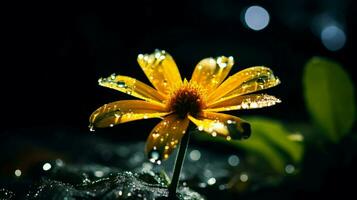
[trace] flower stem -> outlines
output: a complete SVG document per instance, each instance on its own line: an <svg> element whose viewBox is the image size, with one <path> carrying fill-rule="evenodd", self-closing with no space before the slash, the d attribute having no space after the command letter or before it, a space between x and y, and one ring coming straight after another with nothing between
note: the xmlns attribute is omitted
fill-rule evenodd
<svg viewBox="0 0 357 200"><path fill-rule="evenodd" d="M189 141L190 137L190 134L191 132L189 128L188 131L184 135L181 140L178 152L175 163L174 167L174 171L172 179L168 189L169 191L169 199L176 199L176 192L179 181L179 177L181 172L182 167L185 156Z"/></svg>

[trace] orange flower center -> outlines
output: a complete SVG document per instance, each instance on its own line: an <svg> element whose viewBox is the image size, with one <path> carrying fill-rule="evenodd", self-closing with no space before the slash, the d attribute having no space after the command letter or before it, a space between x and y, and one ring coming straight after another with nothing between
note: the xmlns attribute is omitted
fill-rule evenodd
<svg viewBox="0 0 357 200"><path fill-rule="evenodd" d="M180 118L184 118L189 114L195 117L201 112L205 105L203 101L201 93L198 88L194 87L191 85L184 85L173 93L173 95L171 95L171 98L168 103L169 109L179 116Z"/></svg>

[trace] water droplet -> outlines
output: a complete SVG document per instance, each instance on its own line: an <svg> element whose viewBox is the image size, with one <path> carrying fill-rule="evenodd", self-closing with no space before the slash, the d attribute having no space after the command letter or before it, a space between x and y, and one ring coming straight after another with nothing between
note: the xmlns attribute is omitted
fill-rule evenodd
<svg viewBox="0 0 357 200"><path fill-rule="evenodd" d="M111 73L110 79L115 80L116 76L116 74L114 72L112 75Z"/></svg>
<svg viewBox="0 0 357 200"><path fill-rule="evenodd" d="M118 191L118 195L121 196L122 196L123 192L122 191Z"/></svg>
<svg viewBox="0 0 357 200"><path fill-rule="evenodd" d="M111 124L108 126L112 127L115 125L113 124Z"/></svg>
<svg viewBox="0 0 357 200"><path fill-rule="evenodd" d="M93 125L91 124L90 123L89 128L90 132L94 132L95 130Z"/></svg>
<svg viewBox="0 0 357 200"><path fill-rule="evenodd" d="M160 51L156 51L155 54L155 58L158 59L160 58L161 54L161 52Z"/></svg>
<svg viewBox="0 0 357 200"><path fill-rule="evenodd" d="M227 120L227 124L231 124L235 122L232 120Z"/></svg>
<svg viewBox="0 0 357 200"><path fill-rule="evenodd" d="M250 105L250 108L258 108L258 104L256 102L252 102Z"/></svg>
<svg viewBox="0 0 357 200"><path fill-rule="evenodd" d="M146 115L143 116L144 119L148 119L148 116Z"/></svg>
<svg viewBox="0 0 357 200"><path fill-rule="evenodd" d="M123 88L127 87L126 86L126 83L123 81L118 81L117 83L118 87Z"/></svg>
<svg viewBox="0 0 357 200"><path fill-rule="evenodd" d="M155 131L152 135L154 139L160 136L160 134L156 132Z"/></svg>
<svg viewBox="0 0 357 200"><path fill-rule="evenodd" d="M231 139L231 136L227 136L226 139L228 141L232 140Z"/></svg>
<svg viewBox="0 0 357 200"><path fill-rule="evenodd" d="M259 77L261 78L258 78L256 82L259 84L264 84L266 81L266 77L262 78L264 77Z"/></svg>

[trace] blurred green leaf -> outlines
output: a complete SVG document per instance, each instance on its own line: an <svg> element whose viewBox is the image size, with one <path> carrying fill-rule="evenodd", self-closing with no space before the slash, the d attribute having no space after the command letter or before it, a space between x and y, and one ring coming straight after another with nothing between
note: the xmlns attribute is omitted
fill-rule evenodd
<svg viewBox="0 0 357 200"><path fill-rule="evenodd" d="M298 137L289 137L292 136L296 136L296 134L291 133L285 128L281 122L274 120L266 118L255 117L253 118L244 118L251 124L252 132L252 136L248 139L243 141L239 140L234 140L228 141L219 137L212 137L206 134L196 134L202 137L206 140L215 141L219 141L224 143L229 144L237 148L245 150L247 156L256 156L267 161L274 170L280 173L283 173L286 165L289 164L299 164L302 158L303 154L303 146L302 142L296 140L296 138L302 138L302 136ZM208 136L201 136L206 135Z"/></svg>
<svg viewBox="0 0 357 200"><path fill-rule="evenodd" d="M340 64L323 58L315 57L308 61L305 67L303 79L304 93L306 104L312 118L318 127L319 126L328 139L334 142L338 142L345 134L349 132L355 119L355 101L353 84L348 75L343 69Z"/></svg>

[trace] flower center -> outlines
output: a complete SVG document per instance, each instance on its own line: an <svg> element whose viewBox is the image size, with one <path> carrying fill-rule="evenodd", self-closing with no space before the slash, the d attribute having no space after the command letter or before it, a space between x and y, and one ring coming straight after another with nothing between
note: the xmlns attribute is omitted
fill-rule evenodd
<svg viewBox="0 0 357 200"><path fill-rule="evenodd" d="M202 100L201 94L198 88L189 85L185 85L180 88L174 92L168 104L170 110L177 114L180 118L184 118L189 114L195 117L201 112L204 106L204 102Z"/></svg>

